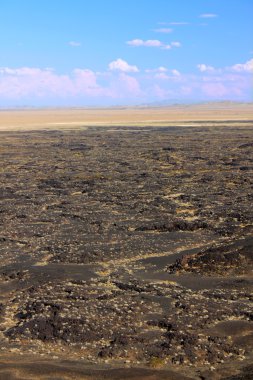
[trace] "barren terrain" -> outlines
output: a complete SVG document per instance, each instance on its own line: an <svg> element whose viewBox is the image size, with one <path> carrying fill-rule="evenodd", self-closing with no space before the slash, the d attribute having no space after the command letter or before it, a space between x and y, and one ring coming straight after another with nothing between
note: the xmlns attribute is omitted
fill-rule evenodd
<svg viewBox="0 0 253 380"><path fill-rule="evenodd" d="M1 194L0 208L0 379L102 379L245 380L253 378L253 191L253 118L251 105L215 105L157 109L89 110L0 111Z"/></svg>
<svg viewBox="0 0 253 380"><path fill-rule="evenodd" d="M166 107L137 107L133 108L129 107L101 108L102 109L93 108L51 109L51 108L27 110L0 110L0 130L14 130L49 129L53 128L68 129L75 129L79 127L118 125L134 125L143 126L152 125L156 126L167 125L177 125L178 122L184 122L194 125L194 121L201 121L205 124L211 125L215 120L220 123L228 121L232 122L237 121L244 121L251 120L253 111L253 103L213 103L190 105L174 105Z"/></svg>

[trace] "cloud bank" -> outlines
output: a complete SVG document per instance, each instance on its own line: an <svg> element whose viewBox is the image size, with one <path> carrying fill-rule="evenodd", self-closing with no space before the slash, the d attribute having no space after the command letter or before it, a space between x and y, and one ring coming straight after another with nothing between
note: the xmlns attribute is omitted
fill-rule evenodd
<svg viewBox="0 0 253 380"><path fill-rule="evenodd" d="M231 70L237 72L244 72L253 73L253 59L250 60L243 64L236 64L231 67Z"/></svg>
<svg viewBox="0 0 253 380"><path fill-rule="evenodd" d="M154 101L182 99L186 101L230 100L247 101L252 101L252 83L253 59L242 63L236 63L228 67L216 68L208 64L202 63L197 66L196 74L181 73L177 68L161 66L154 68L140 68L133 64L129 64L126 60L119 58L108 64L108 69L103 72L96 72L87 68L75 68L71 72L63 74L58 73L51 68L21 67L17 68L7 67L0 67L0 101L2 106L35 105L103 105L126 104L141 104Z"/></svg>

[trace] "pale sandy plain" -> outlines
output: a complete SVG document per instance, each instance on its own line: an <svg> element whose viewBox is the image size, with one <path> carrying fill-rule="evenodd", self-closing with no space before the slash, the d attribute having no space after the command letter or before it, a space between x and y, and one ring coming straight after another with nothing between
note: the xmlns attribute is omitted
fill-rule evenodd
<svg viewBox="0 0 253 380"><path fill-rule="evenodd" d="M226 121L245 121L253 119L253 103L232 103L223 102L219 103L211 103L195 105L178 105L163 107L138 107L132 108L128 107L116 108L88 108L36 109L14 110L0 110L0 130L15 130L71 128L91 126L120 125L130 125L137 126L155 125L162 126L185 123L192 126L196 120L198 126L201 121L210 123L215 121L221 124Z"/></svg>

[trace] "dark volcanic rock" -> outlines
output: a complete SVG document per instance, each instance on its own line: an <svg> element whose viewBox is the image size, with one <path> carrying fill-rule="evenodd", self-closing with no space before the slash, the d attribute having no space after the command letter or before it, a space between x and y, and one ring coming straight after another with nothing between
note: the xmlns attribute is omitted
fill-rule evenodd
<svg viewBox="0 0 253 380"><path fill-rule="evenodd" d="M251 362L253 341L252 274L253 265L252 252L253 199L252 188L252 123L232 125L223 121L221 125L170 127L105 127L57 131L1 132L0 211L0 259L2 267L0 271L0 336L4 353L33 353L59 355L60 360L73 358L81 363L80 357L97 362L106 361L113 365L115 359L123 365L173 366L180 371L179 366L191 376L196 377L200 368L212 372L214 377L222 365L237 371L244 361ZM251 373L250 367L245 373L246 378Z"/></svg>
<svg viewBox="0 0 253 380"><path fill-rule="evenodd" d="M167 268L168 272L173 273L185 271L190 272L210 274L229 274L233 273L238 274L248 273L252 271L253 267L253 238L250 237L243 240L209 248L197 254L187 255L181 259L177 259L175 263L171 265Z"/></svg>

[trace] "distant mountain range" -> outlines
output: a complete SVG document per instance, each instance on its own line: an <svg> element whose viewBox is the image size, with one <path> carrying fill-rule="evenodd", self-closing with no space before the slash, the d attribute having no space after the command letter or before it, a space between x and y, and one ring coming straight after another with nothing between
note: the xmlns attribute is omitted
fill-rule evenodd
<svg viewBox="0 0 253 380"><path fill-rule="evenodd" d="M112 109L141 108L151 108L184 106L184 107L197 105L202 106L233 106L240 105L244 104L253 105L253 102L226 101L226 100L222 101L216 100L218 101L194 101L175 99L171 99L169 100L165 100L146 103L134 105L119 105L103 106L99 105L89 106L85 105L81 106L71 106L73 105L65 106L44 106L39 107L22 105L24 106L12 106L8 107L4 106L0 106L0 111L23 110L30 110L49 109L47 110L54 109Z"/></svg>
<svg viewBox="0 0 253 380"><path fill-rule="evenodd" d="M154 102L146 103L136 106L137 108L140 107L157 107L178 106L185 106L190 105L188 106L195 105L205 105L209 106L214 105L224 105L222 106L245 104L253 104L252 102L248 102L230 101L225 101L227 100L222 101L216 100L218 101L197 101L199 100L194 101L175 99L170 100L156 101Z"/></svg>

